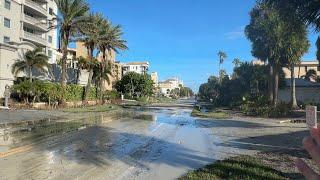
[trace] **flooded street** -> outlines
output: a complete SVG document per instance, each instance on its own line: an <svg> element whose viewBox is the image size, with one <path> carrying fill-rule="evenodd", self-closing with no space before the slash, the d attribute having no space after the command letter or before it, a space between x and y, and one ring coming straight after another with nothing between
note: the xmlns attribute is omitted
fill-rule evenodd
<svg viewBox="0 0 320 180"><path fill-rule="evenodd" d="M73 114L69 118L61 120L53 120L47 119L35 122L28 122L2 125L1 129L0 150L0 171L1 179L174 179L184 174L189 170L198 168L215 161L215 159L219 159L216 144L221 143L219 139L213 135L211 130L202 125L189 115L191 110L175 108L171 109L154 109L132 110L111 115L107 115L103 113L85 114Z"/></svg>

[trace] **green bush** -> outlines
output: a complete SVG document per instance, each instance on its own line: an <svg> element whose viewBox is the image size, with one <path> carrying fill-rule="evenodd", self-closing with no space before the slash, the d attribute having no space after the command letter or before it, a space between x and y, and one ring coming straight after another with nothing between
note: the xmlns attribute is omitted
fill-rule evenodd
<svg viewBox="0 0 320 180"><path fill-rule="evenodd" d="M62 90L61 92L61 87L59 83L51 83L53 82L35 80L32 82L28 81L24 80L26 81L20 81L12 86L11 91L12 89L12 97L18 101L23 101L26 103L38 101L36 102L47 102L51 103L54 102L58 102L61 98ZM65 96L67 101L79 101L83 100L84 92L85 88L79 85L74 84L70 84L66 86L66 94ZM98 91L96 87L92 87L89 94L89 100L94 100L98 99L99 96ZM112 96L116 96L114 92L113 92Z"/></svg>
<svg viewBox="0 0 320 180"><path fill-rule="evenodd" d="M281 117L285 117L289 115L291 111L290 107L286 104L279 104L275 107L274 107L268 102L268 98L266 96L260 95L260 96L243 97L243 102L241 106L241 109L244 114L249 115L265 117L277 118Z"/></svg>

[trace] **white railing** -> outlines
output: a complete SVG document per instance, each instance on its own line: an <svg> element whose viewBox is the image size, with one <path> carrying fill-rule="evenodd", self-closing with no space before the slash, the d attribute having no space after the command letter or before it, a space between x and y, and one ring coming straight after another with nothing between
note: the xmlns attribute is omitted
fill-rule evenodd
<svg viewBox="0 0 320 180"><path fill-rule="evenodd" d="M36 34L24 31L24 38L31 40L37 43L39 43L43 45L46 45L47 43L46 39L42 37L41 36L41 35Z"/></svg>
<svg viewBox="0 0 320 180"><path fill-rule="evenodd" d="M46 30L48 29L48 24L46 23L41 22L41 20L35 18L27 15L23 16L25 17L25 21L27 21L34 25L43 29Z"/></svg>
<svg viewBox="0 0 320 180"><path fill-rule="evenodd" d="M26 5L27 5L39 11L44 14L47 14L47 10L43 7L42 8L41 4L39 4L31 0L25 0Z"/></svg>

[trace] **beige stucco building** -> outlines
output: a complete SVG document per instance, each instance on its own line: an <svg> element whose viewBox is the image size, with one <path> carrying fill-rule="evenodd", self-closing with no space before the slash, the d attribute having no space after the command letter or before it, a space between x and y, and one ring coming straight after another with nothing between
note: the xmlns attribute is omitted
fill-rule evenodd
<svg viewBox="0 0 320 180"><path fill-rule="evenodd" d="M110 52L106 52L108 62L111 67L112 75L109 76L110 80L110 82L109 84L106 80L104 83L105 90L109 90L109 91L113 89L113 85L114 85L116 81L120 80L122 77L122 67L120 63L116 61L116 52L112 51ZM74 49L69 49L75 51L75 58L83 57L86 58L88 57L88 52L86 47L85 47L83 42L78 41L77 43L76 41L76 48ZM86 85L88 77L88 72L85 70L83 70L79 79L81 85ZM71 63L69 59L67 64L73 64L74 67L77 67L77 61L73 59ZM97 57L98 61L100 61L101 62L103 60L102 53L99 53ZM71 53L73 52L69 52L69 54Z"/></svg>
<svg viewBox="0 0 320 180"><path fill-rule="evenodd" d="M25 51L34 49L37 46L42 48L49 57L49 62L52 64L56 62L57 36L57 30L55 29L49 30L49 26L55 22L50 22L57 13L57 6L53 0L1 0L0 3L0 97L3 97L4 89L6 85L12 85L14 78L11 72L11 67L15 60L22 58Z"/></svg>
<svg viewBox="0 0 320 180"><path fill-rule="evenodd" d="M162 82L159 82L159 85L158 85L160 89L160 92L165 95L168 96L170 95L170 93L173 89L180 88L180 86L183 86L183 82L177 78L170 78L172 79L168 79Z"/></svg>
<svg viewBox="0 0 320 180"><path fill-rule="evenodd" d="M310 70L315 70L316 73L317 71L317 76L319 76L320 74L319 62L317 61L303 61L299 64L295 65L294 70L295 78L300 78L306 75L306 73ZM287 68L283 68L284 73L286 78L291 78L291 71Z"/></svg>

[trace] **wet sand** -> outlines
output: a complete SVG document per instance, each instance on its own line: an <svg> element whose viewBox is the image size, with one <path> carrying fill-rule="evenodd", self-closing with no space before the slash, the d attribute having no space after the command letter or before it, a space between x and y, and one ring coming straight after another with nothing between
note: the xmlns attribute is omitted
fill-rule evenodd
<svg viewBox="0 0 320 180"><path fill-rule="evenodd" d="M83 114L69 114L71 120L65 119L58 121L44 121L39 124L25 125L14 130L14 126L0 128L0 156L0 173L1 179L175 179L190 170L199 168L216 160L241 154L251 154L262 151L290 148L291 149L299 148L302 137L307 134L304 124L280 124L276 121L270 120L239 119L225 120L211 120L199 119L190 117L190 110L186 109L158 109L138 110L131 113L124 113L112 116L103 113ZM13 151L10 155L4 155L8 151ZM18 152L13 152L20 147Z"/></svg>

